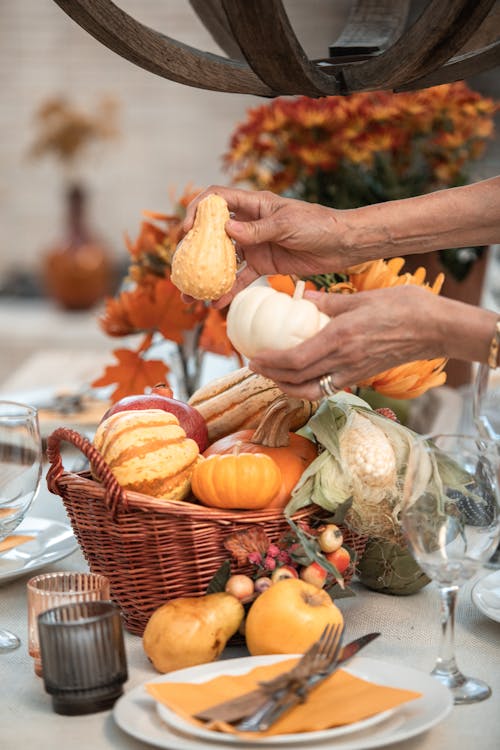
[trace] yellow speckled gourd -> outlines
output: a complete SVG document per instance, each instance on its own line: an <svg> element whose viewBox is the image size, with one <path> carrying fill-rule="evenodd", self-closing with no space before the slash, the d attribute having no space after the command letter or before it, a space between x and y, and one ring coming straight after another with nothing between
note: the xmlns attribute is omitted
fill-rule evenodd
<svg viewBox="0 0 500 750"><path fill-rule="evenodd" d="M218 299L232 288L236 277L236 253L233 243L225 231L225 223L230 218L226 201L218 194L210 194L198 204L193 226L187 234L174 254L172 263L171 280L180 291L197 299L206 300Z"/></svg>
<svg viewBox="0 0 500 750"><path fill-rule="evenodd" d="M210 443L241 429L256 428L270 404L284 394L274 382L252 371L246 366L211 381L197 390L189 400L189 404L198 410L205 420ZM303 426L315 412L318 404L303 400L303 410L295 410L291 416L290 428L293 432Z"/></svg>
<svg viewBox="0 0 500 750"><path fill-rule="evenodd" d="M118 482L123 488L164 500L183 500L189 492L192 472L197 462L201 459L197 443L188 437L180 426L177 418L171 413L155 409L117 412L102 422L96 430L93 443L107 463Z"/></svg>

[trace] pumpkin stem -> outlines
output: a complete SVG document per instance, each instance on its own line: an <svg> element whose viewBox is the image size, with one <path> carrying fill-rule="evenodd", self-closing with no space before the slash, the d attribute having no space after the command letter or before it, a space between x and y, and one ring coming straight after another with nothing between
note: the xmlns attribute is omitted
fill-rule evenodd
<svg viewBox="0 0 500 750"><path fill-rule="evenodd" d="M163 382L164 383L157 383L152 389L152 393L164 396L168 398L173 398L173 392L167 383Z"/></svg>
<svg viewBox="0 0 500 750"><path fill-rule="evenodd" d="M293 299L302 299L304 295L305 289L305 282L301 279L299 279L296 284L293 296Z"/></svg>
<svg viewBox="0 0 500 750"><path fill-rule="evenodd" d="M237 441L233 447L231 451L231 455L237 456L241 454L242 441Z"/></svg>
<svg viewBox="0 0 500 750"><path fill-rule="evenodd" d="M297 399L292 399L283 394L272 402L266 410L258 426L255 430L252 437L251 442L255 444L270 447L285 447L289 445L290 441L290 428L291 418L294 413L303 408L303 403Z"/></svg>

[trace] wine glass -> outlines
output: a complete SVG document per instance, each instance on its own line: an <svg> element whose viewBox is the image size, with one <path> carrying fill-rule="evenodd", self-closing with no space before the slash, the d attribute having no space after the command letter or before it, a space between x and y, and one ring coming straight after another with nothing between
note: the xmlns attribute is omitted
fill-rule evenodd
<svg viewBox="0 0 500 750"><path fill-rule="evenodd" d="M10 401L0 400L0 542L10 535L21 522L31 505L39 489L42 470L42 447L37 410L27 405ZM0 653L17 648L20 644L18 637L9 631L0 629Z"/></svg>
<svg viewBox="0 0 500 750"><path fill-rule="evenodd" d="M480 364L477 371L472 390L472 416L473 424L479 434L488 439L500 440L500 435L498 431L500 428L499 419L500 393L498 389L488 389L490 379L491 369L487 364ZM500 568L500 544L486 565L486 567L496 569Z"/></svg>
<svg viewBox="0 0 500 750"><path fill-rule="evenodd" d="M425 573L438 584L440 594L442 634L439 654L432 674L451 689L456 704L474 703L490 696L491 690L484 682L463 675L456 664L454 650L454 622L457 596L460 586L475 575L494 552L500 537L500 512L498 483L499 455L500 442L477 435L429 435L415 438L410 451L404 483L401 522L411 552Z"/></svg>

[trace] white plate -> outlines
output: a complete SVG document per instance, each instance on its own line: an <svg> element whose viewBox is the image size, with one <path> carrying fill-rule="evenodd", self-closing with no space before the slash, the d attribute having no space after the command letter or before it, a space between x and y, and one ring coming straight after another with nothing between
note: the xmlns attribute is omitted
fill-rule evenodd
<svg viewBox="0 0 500 750"><path fill-rule="evenodd" d="M107 397L110 389L100 389L83 394L79 388L63 388L45 387L26 391L13 392L0 394L2 399L15 401L26 404L38 409L39 415L40 430L43 437L47 437L58 427L63 426L93 434L101 418L109 406L109 401ZM55 399L59 396L63 396L81 398L82 410L72 411L61 411L55 410Z"/></svg>
<svg viewBox="0 0 500 750"><path fill-rule="evenodd" d="M472 599L475 605L488 617L496 622L500 622L500 569L487 575L476 583L472 590Z"/></svg>
<svg viewBox="0 0 500 750"><path fill-rule="evenodd" d="M333 736L312 743L315 747L334 750L367 750L401 741L422 733L444 719L453 707L451 692L429 674L406 667L365 657L356 657L345 670L361 678L390 686L418 691L422 697L403 705L379 723L357 731L351 735ZM201 750L215 747L221 740L221 735L214 733L210 742L193 736L176 730L162 721L156 707L157 703L146 691L142 684L127 693L115 704L113 715L116 722L123 731L138 739L155 746L169 750ZM272 663L278 659L290 658L286 656L259 656L217 662L181 671L195 673L197 681L209 679L216 674L226 673L230 670L248 671L254 667ZM237 739L238 746L244 749L268 745L267 740L257 739L254 743ZM147 682L165 682L165 674ZM309 734L303 736L302 741L310 744Z"/></svg>
<svg viewBox="0 0 500 750"><path fill-rule="evenodd" d="M185 734L212 742L216 740L226 744L241 744L241 739L237 736L227 733L216 733L201 726L193 725L175 712L157 701L156 709L161 719L173 729ZM340 736L363 730L383 721L397 709L391 709L377 714L360 721L326 730L307 732L307 742L314 742L325 739L334 739ZM221 674L221 665L217 663L212 663L204 668L197 667L178 670L162 677L159 682L197 683L204 682ZM304 733L277 735L265 739L265 745L297 744L304 742ZM250 671L249 658L241 660L237 659L225 662L223 673L227 675L237 675ZM273 661L277 662L293 658L293 655L274 656ZM263 744L261 739L258 744Z"/></svg>
<svg viewBox="0 0 500 750"><path fill-rule="evenodd" d="M78 544L69 525L56 521L27 516L13 533L35 536L33 540L20 545L0 555L0 585L37 570L46 565L61 559L74 552Z"/></svg>

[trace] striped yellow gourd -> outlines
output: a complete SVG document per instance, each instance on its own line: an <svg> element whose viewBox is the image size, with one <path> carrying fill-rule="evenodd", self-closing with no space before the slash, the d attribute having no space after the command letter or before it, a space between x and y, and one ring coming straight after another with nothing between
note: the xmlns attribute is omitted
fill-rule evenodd
<svg viewBox="0 0 500 750"><path fill-rule="evenodd" d="M188 437L180 426L177 418L171 413L155 409L118 412L106 419L98 426L94 439L94 445L105 460L120 485L125 489L166 500L182 500L189 494L192 471L200 457L197 443Z"/></svg>
<svg viewBox="0 0 500 750"><path fill-rule="evenodd" d="M257 428L268 407L278 398L283 396L283 392L270 380L252 371L246 366L211 381L198 389L191 397L188 403L195 408L203 417L207 426L209 443L242 429ZM302 427L315 412L318 404L303 400L301 409L294 409L290 417L290 429L294 431Z"/></svg>

